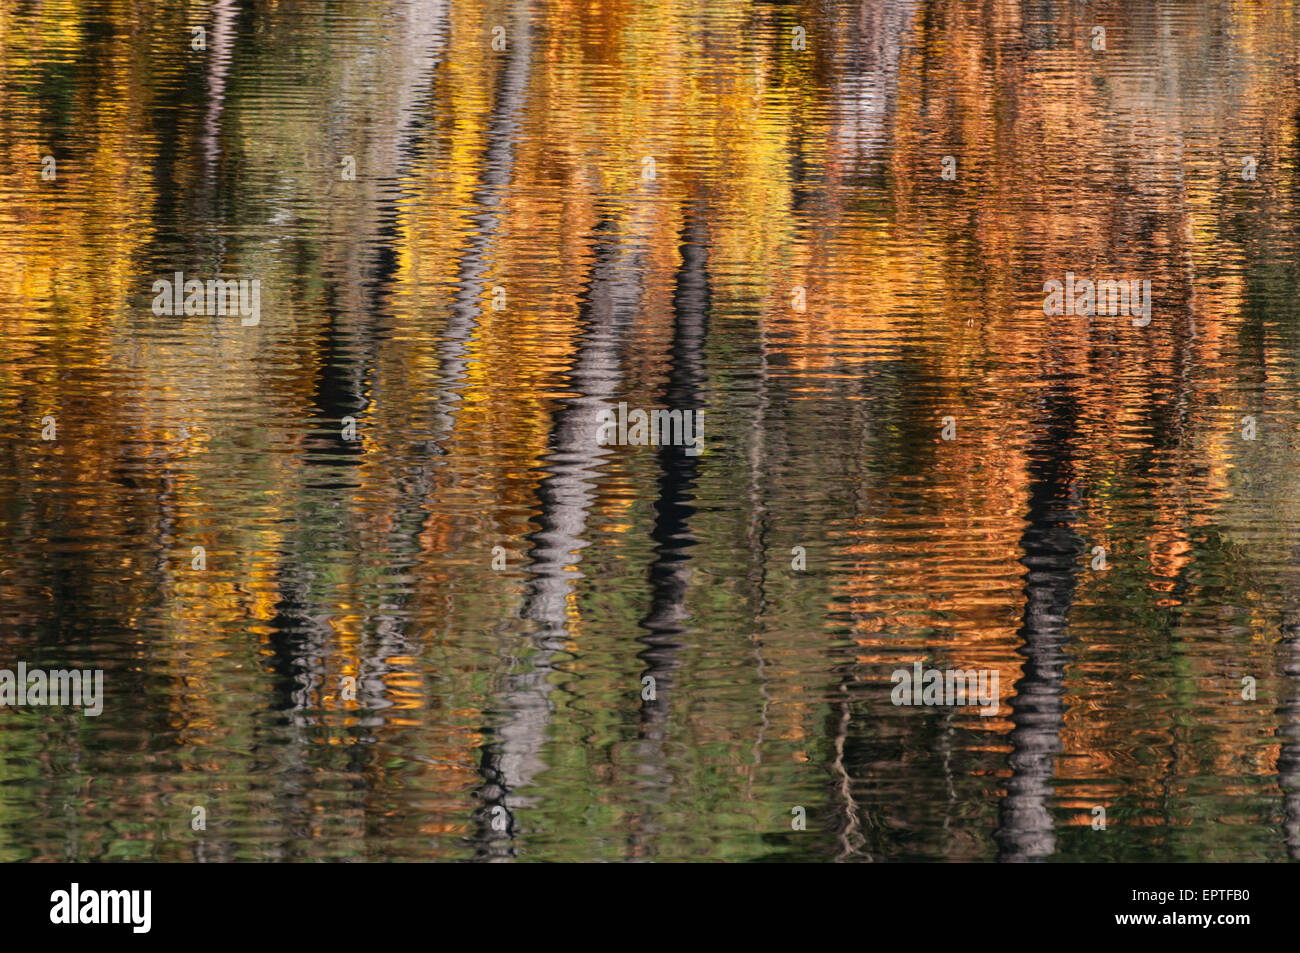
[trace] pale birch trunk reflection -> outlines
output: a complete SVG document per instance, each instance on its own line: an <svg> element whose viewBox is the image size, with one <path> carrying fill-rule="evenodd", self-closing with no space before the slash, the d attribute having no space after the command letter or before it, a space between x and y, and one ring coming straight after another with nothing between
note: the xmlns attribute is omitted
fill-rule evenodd
<svg viewBox="0 0 1300 953"><path fill-rule="evenodd" d="M239 11L237 0L217 0L212 5L213 18L206 40L209 55L208 86L208 110L204 121L203 146L206 187L213 188L220 152L220 128L222 112L224 107L226 81L233 53L235 24Z"/></svg>
<svg viewBox="0 0 1300 953"><path fill-rule="evenodd" d="M361 419L368 407L382 336L378 333L389 319L388 295L396 276L395 222L402 197L402 182L414 160L423 111L427 107L430 84L447 42L448 16L446 0L415 0L397 7L403 28L389 34L377 50L366 48L355 50L356 66L343 72L346 80L335 95L336 109L360 108L382 83L392 103L366 130L357 159L363 174L347 185L346 222L354 241L332 248L340 257L326 257L326 267L336 278L325 291L327 324L320 346L320 371L315 383L310 437L305 442L305 462L316 471L306 484L316 496L304 502L303 533L280 571L281 593L271 637L284 708L295 712L295 722L312 723L304 712L317 706L321 689L337 690L322 683L337 634L311 585L310 555L328 521L351 510L344 505L355 478L349 471L360 462L364 443L342 438L341 419ZM358 722L374 728L383 718L375 713L389 707L385 676L392 670L388 658L411 655L412 646L399 621L391 615L375 614L372 631L363 632L355 702L363 712ZM336 144L322 142L320 152L333 157ZM316 134L325 139L329 130L323 126Z"/></svg>
<svg viewBox="0 0 1300 953"><path fill-rule="evenodd" d="M488 275L502 223L501 203L512 179L523 110L532 71L532 3L513 4L507 32L508 42L505 65L501 69L487 131L477 189L474 194L475 210L465 252L461 253L450 317L441 334L439 379L443 382L435 401L434 437L430 444L445 452L444 444L455 426L455 416L467 372L470 341L479 323Z"/></svg>
<svg viewBox="0 0 1300 953"><path fill-rule="evenodd" d="M516 810L531 803L522 791L545 766L543 753L551 711L551 659L567 637L568 598L583 576L578 570L602 461L614 450L597 444L599 414L613 403L623 380L624 337L635 318L642 293L643 245L623 236L624 220L609 217L595 228L594 266L580 305L581 335L576 356L567 377L574 396L563 399L555 412L546 462L547 475L539 486L538 530L530 535L528 581L521 616L537 624L534 651L523 661L528 671L507 673L499 696L504 715L491 732L495 740L483 748L480 767L486 782L478 794L484 805L479 818L478 859L494 859L514 854L508 842L516 834ZM492 826L494 808L505 808L505 830Z"/></svg>
<svg viewBox="0 0 1300 953"><path fill-rule="evenodd" d="M1059 379L1049 385L1030 455L1031 486L1026 529L1022 541L1026 599L1022 628L1024 668L1012 699L1011 770L995 836L1000 848L999 859L1009 861L1041 860L1055 853L1055 826L1051 811L1052 785L1064 722L1064 683L1068 626L1083 546L1073 527L1079 511L1073 458L1077 439L1079 407L1067 383Z"/></svg>

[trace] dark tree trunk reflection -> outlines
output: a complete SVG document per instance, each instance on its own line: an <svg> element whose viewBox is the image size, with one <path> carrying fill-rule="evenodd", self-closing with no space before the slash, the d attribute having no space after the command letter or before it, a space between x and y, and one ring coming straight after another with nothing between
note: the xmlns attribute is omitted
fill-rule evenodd
<svg viewBox="0 0 1300 953"><path fill-rule="evenodd" d="M1055 832L1050 806L1052 783L1064 720L1064 682L1068 621L1077 582L1082 542L1072 527L1078 516L1074 459L1079 407L1066 382L1058 378L1050 382L1030 455L1031 485L1026 529L1022 539L1023 563L1027 568L1023 622L1020 633L1025 664L1012 701L1011 771L995 837L1000 847L1000 859L1010 861L1041 860L1055 852Z"/></svg>

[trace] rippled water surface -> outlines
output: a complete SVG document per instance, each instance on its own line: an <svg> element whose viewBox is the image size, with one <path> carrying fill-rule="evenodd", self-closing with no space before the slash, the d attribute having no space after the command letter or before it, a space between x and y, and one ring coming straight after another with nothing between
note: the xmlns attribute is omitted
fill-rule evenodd
<svg viewBox="0 0 1300 953"><path fill-rule="evenodd" d="M0 668L102 669L104 713L28 705L0 708L0 860L1282 860L1300 856L1300 11L1297 3L633 0L0 2ZM202 279L259 280L261 317L154 314L152 284L177 272ZM1044 312L1044 284L1068 275L1150 281L1151 319ZM914 667L997 672L998 709L892 704L893 672ZM703 411L703 449L599 444L600 412L618 407Z"/></svg>

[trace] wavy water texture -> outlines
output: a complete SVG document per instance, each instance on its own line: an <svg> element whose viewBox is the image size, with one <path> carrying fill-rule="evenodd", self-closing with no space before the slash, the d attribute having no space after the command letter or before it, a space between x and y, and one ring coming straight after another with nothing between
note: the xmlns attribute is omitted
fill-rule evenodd
<svg viewBox="0 0 1300 953"><path fill-rule="evenodd" d="M1300 83L1300 5L1223 0L1063 3L1022 0L600 0L281 0L0 2L0 665L103 670L103 715L57 706L0 706L0 860L907 860L1300 860ZM262 317L153 314L151 283L179 272L205 280L259 280ZM1044 312L1045 284L1067 277L1151 282L1151 317ZM996 673L999 707L894 704L894 672L913 668ZM601 421L620 407L703 414L703 451L600 442Z"/></svg>

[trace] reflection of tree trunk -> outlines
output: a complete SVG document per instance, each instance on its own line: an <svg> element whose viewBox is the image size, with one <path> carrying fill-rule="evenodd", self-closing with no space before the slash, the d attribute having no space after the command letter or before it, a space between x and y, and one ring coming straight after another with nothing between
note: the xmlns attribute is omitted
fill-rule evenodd
<svg viewBox="0 0 1300 953"><path fill-rule="evenodd" d="M567 600L580 576L577 571L589 514L595 500L595 484L603 458L611 451L597 443L599 412L607 408L621 381L621 357L624 334L633 322L641 296L642 253L638 247L619 249L621 228L612 220L603 221L596 229L595 265L580 306L581 340L568 376L574 396L563 400L555 414L546 461L549 472L539 487L539 529L530 536L530 578L521 615L539 624L537 650L528 660L530 671L507 675L502 695L506 714L494 733L497 740L483 749L482 772L486 783L479 793L484 805L479 817L479 858L509 856L498 843L514 836L514 810L525 805L518 794L543 768L542 753L551 709L550 658L562 647L567 633ZM498 806L506 808L507 830L493 830L491 813Z"/></svg>
<svg viewBox="0 0 1300 953"><path fill-rule="evenodd" d="M501 225L500 203L511 180L522 109L531 73L531 3L514 5L508 36L507 61L498 78L494 106L489 119L479 187L474 194L475 213L467 247L459 262L457 286L449 320L442 335L440 377L443 383L436 402L435 442L446 438L453 428L455 405L461 400L459 391L468 372L469 342L477 326L486 284L492 249Z"/></svg>
<svg viewBox="0 0 1300 953"><path fill-rule="evenodd" d="M413 156L413 141L419 129L418 114L446 39L447 23L445 0L415 0L404 7L406 23L394 42L381 48L379 66L357 71L358 85L345 84L337 98L347 102L370 94L363 85L381 77L392 86L395 103L386 116L388 123L369 126L361 167L369 173L354 184L378 183L377 191L357 194L359 214L348 222L356 240L337 246L345 250L344 260L331 264L335 279L327 289L328 326L321 345L320 372L316 385L312 432L305 441L305 463L320 468L320 476L307 478L304 485L312 493L299 524L315 532L323 522L329 498L351 488L351 481L339 474L338 467L360 463L361 441L344 441L339 420L346 415L360 418L367 407L380 339L375 333L385 311L385 298L397 271L396 234L391 225L397 216L400 193L397 186ZM283 708L297 712L313 706L334 632L326 612L315 611L311 587L312 550L321 544L318 532L310 533L293 547L296 555L285 560L280 572L281 599L271 636ZM362 643L363 660L357 684L357 703L366 711L388 707L384 680L390 656L410 654L410 644L391 617L378 620L376 638ZM329 154L334 146L322 142L320 149ZM359 48L359 57L373 51Z"/></svg>
<svg viewBox="0 0 1300 953"><path fill-rule="evenodd" d="M855 773L862 774L863 766L849 749L849 739L854 720L852 687L859 682L861 666L851 660L838 659L833 662L830 675L839 697L832 705L829 736L832 756L827 766L831 777L829 800L835 811L836 838L838 845L835 861L861 860L874 861L865 828L877 826L869 811L859 803L854 793ZM860 531L869 519L871 474L867 455L854 456L844 480L851 487L852 513L850 525ZM868 448L872 443L869 391L871 377L864 376L854 390L855 400L850 403L851 420L848 445ZM849 604L855 632L870 630L870 623L862 611L863 595L850 591ZM867 579L873 569L864 555L853 556L850 552L843 557L855 559L851 580Z"/></svg>
<svg viewBox="0 0 1300 953"><path fill-rule="evenodd" d="M398 28L370 43L343 47L357 65L344 71L333 98L341 115L374 98L379 88L387 98L378 119L351 134L357 138L358 180L347 183L349 201L339 220L328 222L329 229L352 236L349 242L326 242L321 265L326 282L327 325L321 337L312 426L303 446L309 471L297 514L298 538L289 541L277 573L280 598L269 636L278 709L289 712L292 740L277 751L286 796L278 802L287 828L307 821L315 773L306 754L312 743L306 729L315 722L309 711L320 708L322 691L339 688L322 682L334 665L336 632L315 585L319 548L345 548L340 539L349 530L337 528L338 504L354 483L346 468L359 464L364 444L342 439L340 417L361 418L368 405L390 288L397 271L396 228L402 181L415 155L423 107L449 29L446 0L412 0L397 7ZM374 618L374 632L362 632L356 690L357 705L367 713L390 707L385 680L391 658L414 654L400 623L394 615ZM220 107L210 111L204 144L210 170L216 169ZM312 145L337 175L336 146L322 124L322 136ZM230 56L220 30L213 28L213 63L227 64ZM382 715L373 714L356 719L357 728L381 725ZM225 78L213 80L213 103L221 102Z"/></svg>
<svg viewBox="0 0 1300 953"><path fill-rule="evenodd" d="M594 496L594 478L601 459L611 451L596 444L600 411L608 409L622 379L620 363L624 333L633 321L640 298L641 253L625 251L617 257L617 225L608 219L597 227L596 263L582 309L582 339L568 377L576 396L566 399L556 412L550 443L549 474L540 487L540 530L530 536L531 581L523 614L553 632L564 630L566 601L576 575L569 570L579 562L578 550L588 545L581 539Z"/></svg>
<svg viewBox="0 0 1300 953"><path fill-rule="evenodd" d="M213 187L220 150L220 121L224 106L226 80L233 52L235 23L239 12L237 0L216 0L213 4L213 23L205 38L209 53L208 92L209 103L203 130L204 178L208 188Z"/></svg>
<svg viewBox="0 0 1300 953"><path fill-rule="evenodd" d="M906 37L911 30L916 4L911 0L889 0L889 2L863 2L852 31L854 40L837 75L835 94L834 136L852 152L850 164L859 167L885 153L887 131L898 90L899 68Z"/></svg>
<svg viewBox="0 0 1300 953"><path fill-rule="evenodd" d="M1030 453L1029 471L1031 479L1028 525L1022 538L1026 602L1022 627L1024 670L1012 700L1011 773L996 835L1002 860L1037 860L1051 855L1055 849L1054 826L1048 803L1064 719L1064 667L1069 657L1064 650L1082 543L1071 526L1077 517L1078 502L1074 489L1074 444L1077 438L1078 404L1062 380L1051 381L1046 398L1045 418Z"/></svg>
<svg viewBox="0 0 1300 953"><path fill-rule="evenodd" d="M665 697L678 646L674 639L685 631L685 598L689 580L689 548L696 543L687 523L694 510L694 488L698 477L699 457L687 455L682 447L664 446L659 449L660 474L655 524L652 533L656 555L650 569L651 611L639 624L649 632L638 640L648 646L638 655L648 664L644 674L655 677L659 702L642 707L643 724L659 724L666 713ZM707 370L705 352L710 294L707 245L700 211L691 207L685 221L680 246L682 260L674 292L674 335L670 355L671 365L662 404L670 410L702 412L702 392Z"/></svg>
<svg viewBox="0 0 1300 953"><path fill-rule="evenodd" d="M1065 32L1059 25L1061 21L1060 3L1056 0L1020 0L1017 20L1022 26L1023 45L1026 52L1035 52L1055 50L1060 42L1068 43L1073 41L1073 35L1067 32L1065 38L1058 36L1059 32Z"/></svg>
<svg viewBox="0 0 1300 953"><path fill-rule="evenodd" d="M847 683L841 682L840 687L841 699L838 705L839 712L833 737L833 757L829 766L833 779L833 796L840 804L841 815L838 821L840 827L837 833L839 847L835 859L839 861L859 856L872 861L871 854L866 851L867 839L862 831L862 817L864 813L858 804L852 790L853 780L848 769L845 748L852 720L852 709Z"/></svg>
<svg viewBox="0 0 1300 953"><path fill-rule="evenodd" d="M688 524L693 512L700 457L687 455L683 446L661 446L658 455L660 467L654 525L650 536L655 542L655 557L649 569L651 600L648 615L639 622L647 633L637 639L646 646L637 656L646 663L642 676L654 678L655 699L642 701L637 763L644 778L657 790L647 792L645 802L666 802L671 782L664 749L672 685L672 672L679 664L676 655L688 616L685 601L690 579L689 550L696 542ZM662 402L667 409L698 414L703 410L703 389L707 374L706 345L710 302L707 238L702 210L694 206L687 207L679 247L681 260L673 295L674 330L668 378ZM635 821L630 850L633 856L645 856L655 832L647 814ZM704 441L707 446L707 418Z"/></svg>
<svg viewBox="0 0 1300 953"><path fill-rule="evenodd" d="M192 243L190 259L196 266L206 268L213 277L224 271L226 255L225 223L228 195L224 194L216 177L222 149L221 128L226 96L225 92L236 40L236 25L240 11L238 0L215 0L212 6L212 21L204 33L207 56L207 110L198 136L202 157L202 176L188 199L190 206L187 219L199 226L187 231L187 242Z"/></svg>
<svg viewBox="0 0 1300 953"><path fill-rule="evenodd" d="M1283 832L1288 856L1293 860L1300 860L1300 625L1291 625L1284 628L1284 635L1280 647L1283 653L1280 663L1281 672L1285 680L1286 691L1278 709L1280 748L1277 763L1278 784L1283 793Z"/></svg>
<svg viewBox="0 0 1300 953"><path fill-rule="evenodd" d="M236 41L238 20L240 12L239 0L215 0L212 7L212 21L205 34L207 54L207 108L199 138L202 155L203 174L191 198L190 221L203 224L190 233L195 246L193 260L197 266L202 261L213 277L225 271L227 253L225 228L229 196L225 194L218 181L217 174L222 151L221 128L226 99L226 88Z"/></svg>
<svg viewBox="0 0 1300 953"><path fill-rule="evenodd" d="M340 419L348 415L360 420L368 405L373 370L382 336L375 333L382 326L388 292L398 271L397 222L402 194L400 185L413 161L431 81L445 47L449 28L446 0L415 0L403 7L405 19L393 44L382 49L384 67L357 70L358 87L346 86L339 97L347 103L370 93L360 82L384 82L394 101L386 113L388 125L368 125L356 159L360 176L351 183L332 178L332 187L342 186L351 204L364 210L360 215L332 223L333 227L350 229L353 240L329 246L343 251L342 260L326 260L329 281L326 307L329 323L321 347L321 369L316 388L316 425L307 446L309 463L338 464L360 454L363 442L343 439ZM331 141L320 148L332 157L339 145ZM338 167L331 167L331 175L338 176Z"/></svg>

